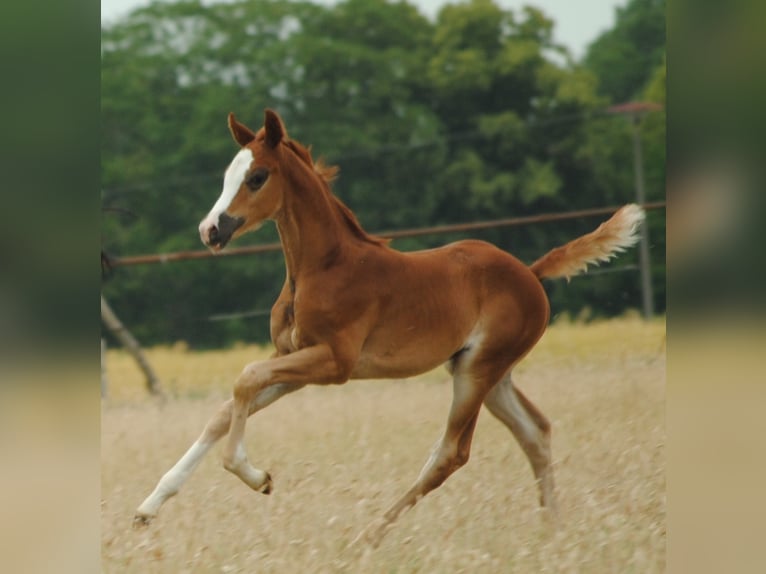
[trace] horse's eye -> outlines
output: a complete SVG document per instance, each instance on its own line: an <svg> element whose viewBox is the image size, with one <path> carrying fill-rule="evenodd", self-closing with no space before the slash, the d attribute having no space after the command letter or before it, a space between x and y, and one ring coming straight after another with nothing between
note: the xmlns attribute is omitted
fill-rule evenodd
<svg viewBox="0 0 766 574"><path fill-rule="evenodd" d="M249 188L254 191L258 189L265 183L269 176L269 172L267 168L257 168L246 178L246 183Z"/></svg>

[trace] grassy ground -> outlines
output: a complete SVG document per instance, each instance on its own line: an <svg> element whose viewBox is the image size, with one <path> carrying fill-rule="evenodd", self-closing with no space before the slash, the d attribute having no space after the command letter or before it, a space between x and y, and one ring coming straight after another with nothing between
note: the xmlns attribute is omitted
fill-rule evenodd
<svg viewBox="0 0 766 574"><path fill-rule="evenodd" d="M247 435L248 454L255 465L273 473L275 490L269 497L255 493L220 467L220 447L211 452L177 497L169 501L149 529L131 529L133 512L159 479L195 439L219 403L229 396L231 385L245 363L268 355L268 349L244 347L218 352L192 353L182 347L150 349L149 356L171 398L162 405L145 396L141 374L121 350L108 351L109 396L102 406L102 562L104 572L388 573L607 572L663 572L665 563L664 402L665 374L664 320L647 323L633 317L586 325L559 323L550 328L536 349L516 369L515 380L553 422L553 443L560 513L555 529L538 509L538 496L529 465L510 433L487 412L480 417L470 462L398 521L377 551L362 553L344 550L357 533L411 485L444 427L452 391L446 371L438 370L408 381L371 381L326 388L307 388L282 400L250 419Z"/></svg>

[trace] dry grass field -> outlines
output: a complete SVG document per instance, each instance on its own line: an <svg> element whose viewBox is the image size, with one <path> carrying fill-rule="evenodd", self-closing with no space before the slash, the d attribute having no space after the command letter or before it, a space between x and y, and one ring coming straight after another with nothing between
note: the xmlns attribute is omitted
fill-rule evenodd
<svg viewBox="0 0 766 574"><path fill-rule="evenodd" d="M285 398L250 419L247 431L248 455L255 466L272 472L275 491L269 496L254 493L220 466L220 446L210 453L176 498L169 501L148 529L132 529L133 511L164 473L193 442L219 403L229 396L232 383L245 363L268 354L268 349L243 347L217 352L190 352L181 346L151 349L148 354L170 396L162 405L146 396L140 372L122 350L110 350L106 359L111 395L102 404L102 567L104 572L181 573L471 573L540 572L639 573L663 572L665 564L664 396L665 376L664 319L646 324L635 316L585 325L560 321L551 327L533 352L515 369L515 381L551 420L560 516L555 527L538 508L538 495L527 460L507 429L485 411L480 418L469 463L402 517L375 551L347 550L346 545L413 482L444 427L452 390L446 371L438 370L408 381L357 381L341 386L307 388Z"/></svg>

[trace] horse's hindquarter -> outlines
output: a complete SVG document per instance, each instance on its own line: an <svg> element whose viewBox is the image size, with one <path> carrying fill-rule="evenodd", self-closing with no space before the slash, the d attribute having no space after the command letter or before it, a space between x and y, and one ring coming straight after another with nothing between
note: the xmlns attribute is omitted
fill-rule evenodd
<svg viewBox="0 0 766 574"><path fill-rule="evenodd" d="M365 341L353 378L404 377L422 373L448 361L453 355L482 338L493 337L499 348L514 352L514 347L528 345L527 340L538 339L547 320L547 299L539 282L525 265L509 254L487 243L469 240L451 244L441 248L410 253L387 251L387 260L382 262L376 277L360 277L361 282L376 291L379 304L376 320ZM539 318L530 320L530 312Z"/></svg>

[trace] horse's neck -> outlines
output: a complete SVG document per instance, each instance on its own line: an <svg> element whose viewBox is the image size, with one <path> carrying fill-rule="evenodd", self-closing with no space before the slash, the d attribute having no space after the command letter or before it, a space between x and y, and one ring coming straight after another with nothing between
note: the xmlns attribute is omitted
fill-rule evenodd
<svg viewBox="0 0 766 574"><path fill-rule="evenodd" d="M345 224L327 190L317 189L304 190L299 198L294 195L285 198L281 211L276 221L285 258L288 274L294 281L303 274L313 272L329 265L349 242L353 242L353 236Z"/></svg>

